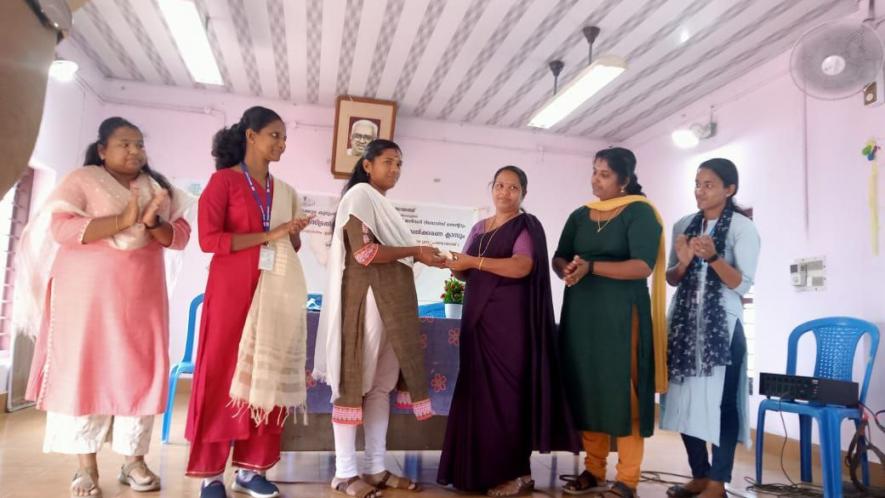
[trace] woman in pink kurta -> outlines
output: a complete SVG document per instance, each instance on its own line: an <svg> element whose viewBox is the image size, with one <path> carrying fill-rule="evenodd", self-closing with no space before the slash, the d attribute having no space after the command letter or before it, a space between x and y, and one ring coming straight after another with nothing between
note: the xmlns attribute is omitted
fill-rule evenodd
<svg viewBox="0 0 885 498"><path fill-rule="evenodd" d="M118 480L139 492L159 489L159 479L143 463L149 445L153 416L164 411L168 365L168 307L163 248L184 249L191 230L182 214L190 203L187 193L173 189L166 179L147 167L142 135L138 128L121 118L110 118L101 124L98 141L87 150L86 165L65 176L24 236L20 271L26 282L16 302L19 325L37 329L37 344L26 397L48 413L44 451L80 455L80 467L72 485L72 496L99 496L96 454L111 431L113 450L127 457Z"/></svg>

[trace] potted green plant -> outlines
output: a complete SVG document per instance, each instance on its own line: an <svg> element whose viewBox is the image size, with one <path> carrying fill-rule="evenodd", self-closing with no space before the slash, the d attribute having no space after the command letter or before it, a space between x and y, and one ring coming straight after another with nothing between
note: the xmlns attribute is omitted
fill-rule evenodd
<svg viewBox="0 0 885 498"><path fill-rule="evenodd" d="M444 303L445 315L448 318L456 318L460 319L462 314L462 308L465 284L454 277L451 277L444 282L444 291L441 297Z"/></svg>

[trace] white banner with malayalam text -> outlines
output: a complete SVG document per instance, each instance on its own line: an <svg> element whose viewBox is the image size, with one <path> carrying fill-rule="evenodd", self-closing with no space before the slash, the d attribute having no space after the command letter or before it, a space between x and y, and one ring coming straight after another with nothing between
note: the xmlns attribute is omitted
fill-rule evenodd
<svg viewBox="0 0 885 498"><path fill-rule="evenodd" d="M433 246L443 250L461 251L471 228L479 216L479 210L471 207L457 207L419 203L393 201L394 205L408 225L419 244ZM302 233L302 247L299 254L304 270L308 288L310 293L324 293L328 278L326 268L332 228L338 203L338 196L330 194L301 193L303 212L316 215L311 223ZM416 287L419 303L424 304L440 301L440 296L443 291L443 281L450 276L450 271L443 269L431 268L421 264L415 264Z"/></svg>

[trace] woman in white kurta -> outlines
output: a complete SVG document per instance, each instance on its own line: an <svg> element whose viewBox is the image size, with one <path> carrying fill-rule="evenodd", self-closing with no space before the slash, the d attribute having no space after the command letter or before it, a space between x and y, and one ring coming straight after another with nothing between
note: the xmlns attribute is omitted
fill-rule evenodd
<svg viewBox="0 0 885 498"><path fill-rule="evenodd" d="M419 491L418 483L386 470L386 444L390 410L390 393L402 378L401 389L397 394L397 406L412 409L418 420L428 420L433 415L427 385L423 352L419 342L420 325L413 269L414 262L440 267L445 260L432 246L418 246L409 227L385 194L398 183L402 164L401 148L391 140L378 139L369 143L362 157L356 162L337 209L327 268L329 277L317 334L313 377L328 384L332 391L332 420L336 458L335 476L331 484L335 494L360 498L378 498L384 488ZM364 474L360 476L356 453L357 425L363 425L365 444Z"/></svg>
<svg viewBox="0 0 885 498"><path fill-rule="evenodd" d="M692 471L692 480L684 485L672 486L667 495L678 498L698 496L705 498L726 497L724 484L730 481L737 441L749 444L746 341L743 331L742 297L752 286L761 242L754 224L733 201L738 188L738 173L734 164L726 159L716 158L701 163L696 176L695 195L699 211L683 218L674 225L673 240L667 275L668 282L678 288L671 305L668 350L669 391L662 397L661 428L681 432ZM712 464L707 453L707 442L713 445Z"/></svg>

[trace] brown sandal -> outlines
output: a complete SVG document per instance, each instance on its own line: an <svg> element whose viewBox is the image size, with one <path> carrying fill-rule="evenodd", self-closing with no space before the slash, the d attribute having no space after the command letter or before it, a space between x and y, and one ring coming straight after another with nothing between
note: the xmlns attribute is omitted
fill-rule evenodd
<svg viewBox="0 0 885 498"><path fill-rule="evenodd" d="M100 498L102 495L101 489L97 486L96 480L88 469L94 470L97 476L97 469L91 467L86 469L78 469L74 476L70 487L71 491L71 497L76 498L84 496L88 496L94 498ZM88 495L80 495L75 492L77 489L86 491Z"/></svg>
<svg viewBox="0 0 885 498"><path fill-rule="evenodd" d="M334 479L331 485L334 493L353 498L380 498L381 494L380 490L368 482L356 476L346 479L342 479L336 484Z"/></svg>
<svg viewBox="0 0 885 498"><path fill-rule="evenodd" d="M422 490L419 484L405 477L399 476L385 470L381 474L364 475L363 480L372 485L380 489L389 488L417 492Z"/></svg>

